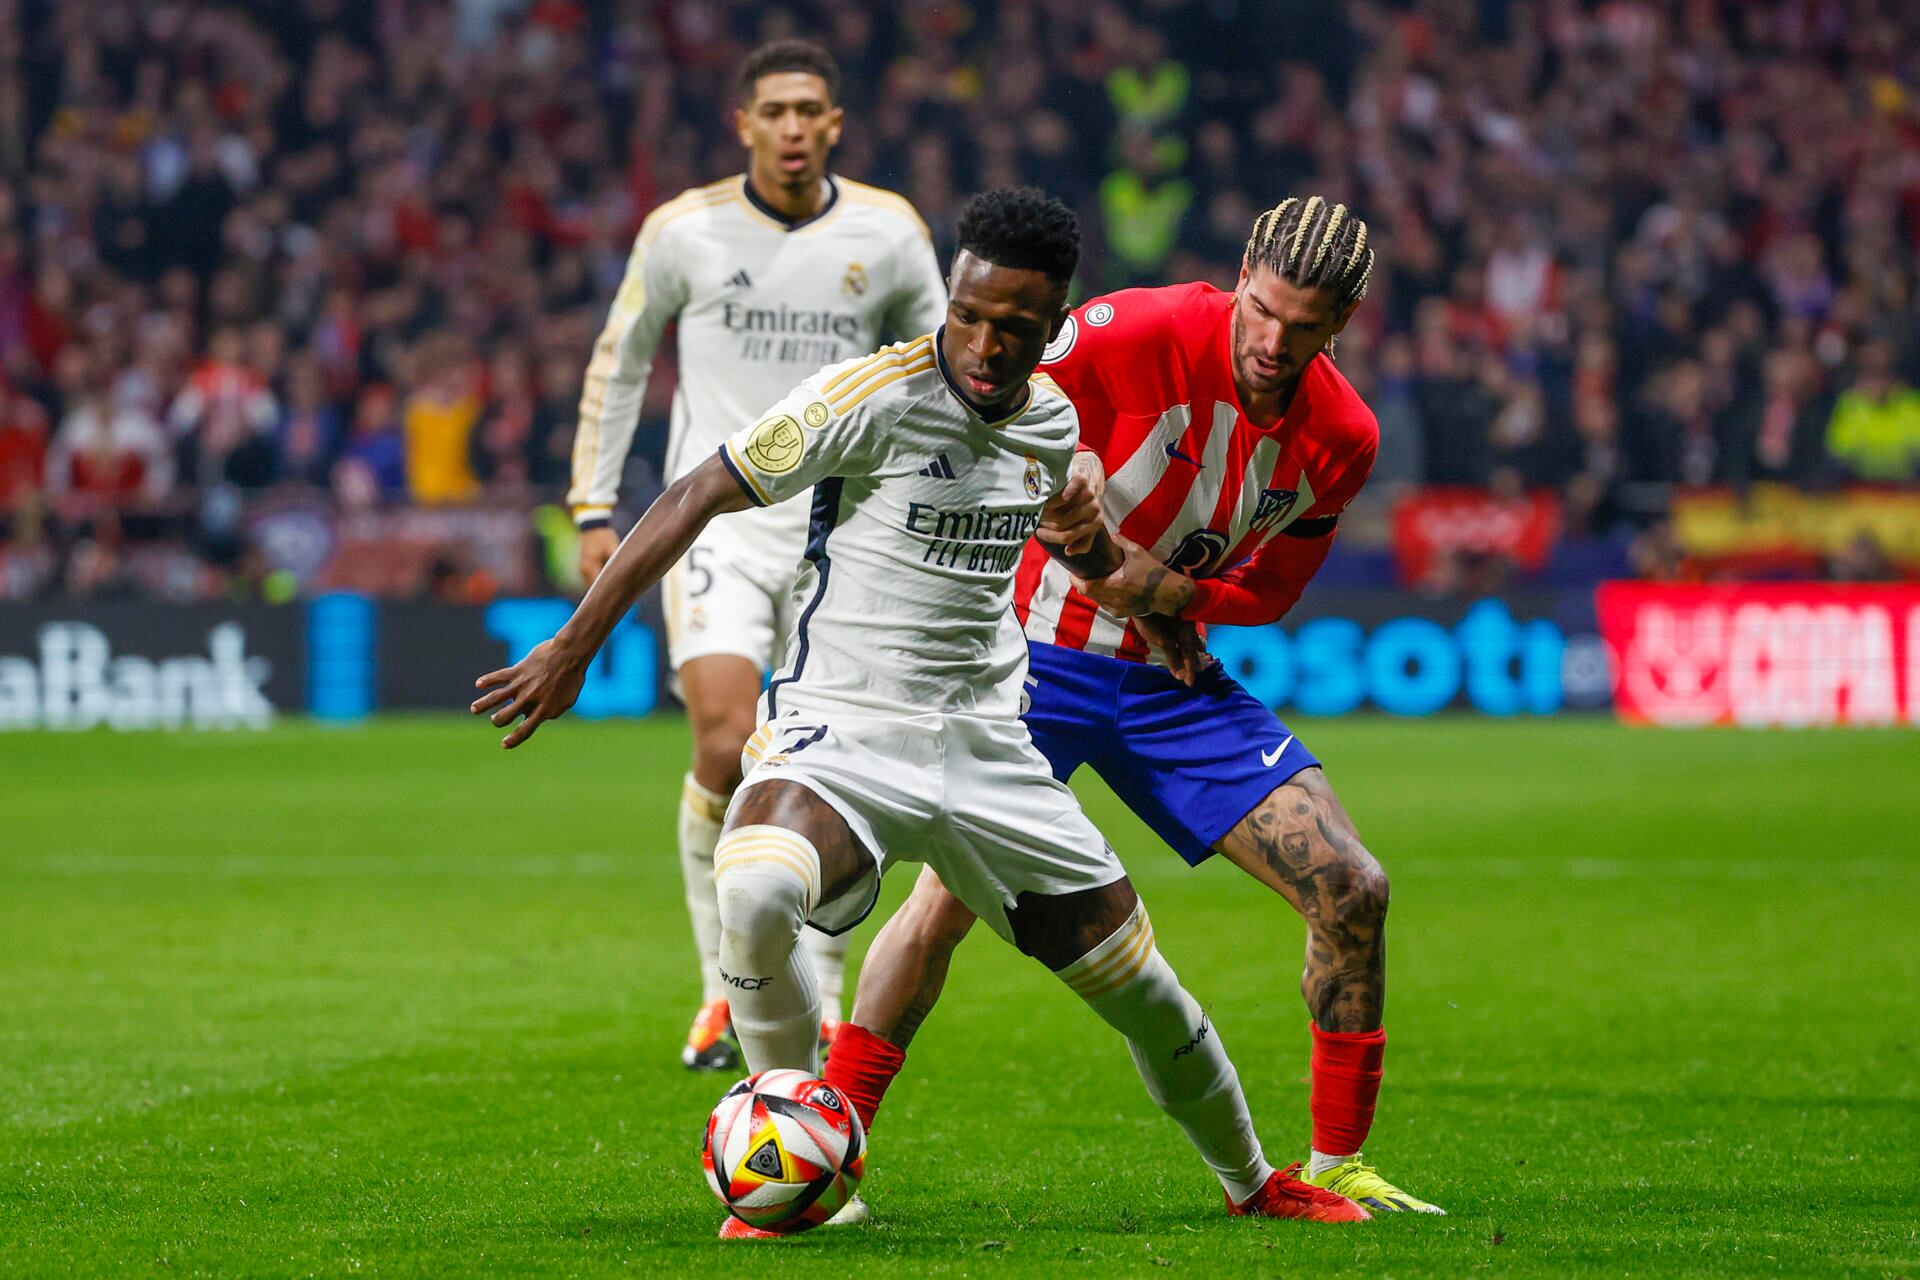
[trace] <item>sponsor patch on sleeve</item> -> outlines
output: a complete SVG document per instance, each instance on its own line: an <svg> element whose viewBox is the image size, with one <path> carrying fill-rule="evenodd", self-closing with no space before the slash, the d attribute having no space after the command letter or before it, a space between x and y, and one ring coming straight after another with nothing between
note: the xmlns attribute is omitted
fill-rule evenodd
<svg viewBox="0 0 1920 1280"><path fill-rule="evenodd" d="M1050 363L1062 359L1072 350L1077 338L1077 323L1070 314L1066 319L1059 333L1044 349L1041 359L1041 363Z"/></svg>
<svg viewBox="0 0 1920 1280"><path fill-rule="evenodd" d="M765 474L778 475L791 471L799 464L804 454L805 440L798 421L790 415L780 414L762 421L750 433L744 451L748 461Z"/></svg>

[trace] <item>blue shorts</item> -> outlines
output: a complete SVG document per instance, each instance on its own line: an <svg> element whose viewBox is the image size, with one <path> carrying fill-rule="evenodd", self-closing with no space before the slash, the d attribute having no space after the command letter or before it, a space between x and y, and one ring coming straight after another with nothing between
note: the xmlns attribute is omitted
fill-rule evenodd
<svg viewBox="0 0 1920 1280"><path fill-rule="evenodd" d="M1120 660L1041 642L1030 644L1024 718L1035 744L1062 782L1087 763L1134 812L1192 866L1212 855L1214 845L1281 784L1318 761L1273 714L1216 663L1210 665L1196 688L1184 686L1164 667Z"/></svg>

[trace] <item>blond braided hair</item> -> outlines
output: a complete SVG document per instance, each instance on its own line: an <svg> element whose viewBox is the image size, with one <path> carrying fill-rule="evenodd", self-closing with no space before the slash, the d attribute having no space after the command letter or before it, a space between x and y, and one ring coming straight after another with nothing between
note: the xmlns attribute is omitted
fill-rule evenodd
<svg viewBox="0 0 1920 1280"><path fill-rule="evenodd" d="M1248 269L1263 265L1300 288L1324 288L1334 294L1342 311L1364 297L1374 264L1367 224L1343 204L1317 196L1289 197L1257 218L1244 255Z"/></svg>

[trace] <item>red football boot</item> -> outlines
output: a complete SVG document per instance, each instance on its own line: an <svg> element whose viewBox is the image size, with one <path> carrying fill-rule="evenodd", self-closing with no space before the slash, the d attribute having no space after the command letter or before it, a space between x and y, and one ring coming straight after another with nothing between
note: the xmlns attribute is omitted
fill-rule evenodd
<svg viewBox="0 0 1920 1280"><path fill-rule="evenodd" d="M741 1056L732 1033L729 1005L724 999L705 1004L696 1014L681 1053L683 1065L689 1070L735 1072L741 1065Z"/></svg>
<svg viewBox="0 0 1920 1280"><path fill-rule="evenodd" d="M732 1214L728 1214L718 1232L718 1239L766 1239L775 1240L783 1238L779 1234L754 1227Z"/></svg>
<svg viewBox="0 0 1920 1280"><path fill-rule="evenodd" d="M1255 1195L1237 1205L1228 1196L1228 1211L1231 1216L1255 1216L1335 1223L1368 1221L1371 1217L1367 1210L1349 1198L1307 1183L1294 1176L1303 1167L1299 1162L1275 1172Z"/></svg>

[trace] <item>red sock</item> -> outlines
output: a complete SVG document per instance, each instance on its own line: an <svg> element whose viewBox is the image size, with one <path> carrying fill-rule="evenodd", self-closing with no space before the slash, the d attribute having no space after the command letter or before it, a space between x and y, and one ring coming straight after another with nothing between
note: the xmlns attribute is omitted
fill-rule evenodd
<svg viewBox="0 0 1920 1280"><path fill-rule="evenodd" d="M849 1021L841 1023L822 1077L851 1101L865 1128L870 1130L887 1089L904 1065L905 1051L862 1027Z"/></svg>
<svg viewBox="0 0 1920 1280"><path fill-rule="evenodd" d="M1362 1150L1373 1120L1377 1096L1382 1080L1386 1031L1344 1033L1324 1031L1311 1023L1312 1038L1310 1111L1313 1131L1312 1150L1325 1155L1352 1155Z"/></svg>

